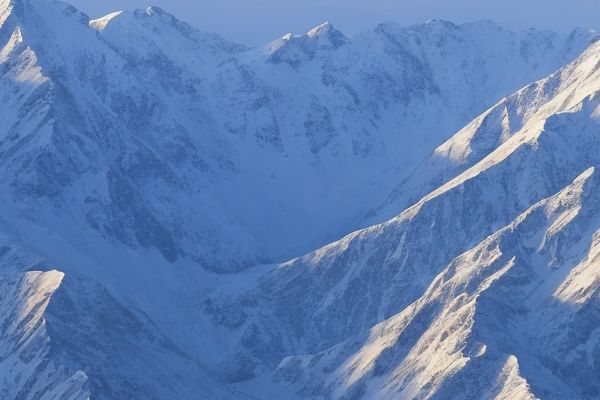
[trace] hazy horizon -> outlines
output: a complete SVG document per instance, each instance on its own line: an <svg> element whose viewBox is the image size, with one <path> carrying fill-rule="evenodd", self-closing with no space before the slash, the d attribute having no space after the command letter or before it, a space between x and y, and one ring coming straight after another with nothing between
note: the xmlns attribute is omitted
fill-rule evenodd
<svg viewBox="0 0 600 400"><path fill-rule="evenodd" d="M204 31L217 33L230 40L253 45L265 43L289 32L302 33L327 20L349 36L371 29L381 22L393 21L405 25L410 25L433 19L442 19L462 23L485 19L492 20L510 29L519 30L528 28L549 29L565 32L577 27L596 28L600 25L596 19L600 12L600 2L589 0L574 0L567 4L562 0L534 0L526 3L516 0L509 0L499 3L477 0L403 0L399 1L383 0L373 0L369 2L354 0L310 0L301 2L262 0L252 3L241 0L222 0L217 2L178 0L108 0L101 2L89 0L66 0L95 19L115 10L129 10L154 5L165 9L179 18Z"/></svg>

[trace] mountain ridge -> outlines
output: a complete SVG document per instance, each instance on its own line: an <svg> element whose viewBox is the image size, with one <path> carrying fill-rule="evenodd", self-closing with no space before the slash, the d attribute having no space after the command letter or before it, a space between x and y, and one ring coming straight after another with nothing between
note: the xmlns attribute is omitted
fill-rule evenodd
<svg viewBox="0 0 600 400"><path fill-rule="evenodd" d="M594 365L581 364L581 379L566 370L582 360L577 346L586 346L586 357L595 358L595 336L581 320L594 319L594 262L579 265L568 280L569 260L594 260L594 241L593 194L580 185L597 180L598 82L598 33L581 30L565 35L537 31L511 32L488 22L458 25L438 20L407 28L388 23L350 39L327 23L301 35L289 35L265 47L249 48L197 30L158 8L112 14L94 21L64 3L35 0L37 5L13 14L14 2L0 2L0 52L0 114L8 124L0 130L0 235L9 237L0 249L3 284L0 312L17 328L0 333L0 349L11 357L0 361L0 370L15 368L8 396L18 393L24 398L192 398L200 393L217 398L277 397L276 389L286 398L372 398L459 396L473 392L484 397L594 396ZM508 309L498 316L534 324L534 318L571 318L575 339L542 337L540 347L557 345L559 350L524 357L519 346L507 344L519 331L494 336L488 333L499 322L484 315ZM547 285L563 278L556 299L580 305L561 309L548 292L521 282L522 277ZM457 365L426 365L421 343L436 343L432 355L448 354ZM370 353L362 342L371 332L390 349ZM527 310L515 306L529 292L553 305L526 304ZM12 305L17 304L37 328L32 331L20 324ZM29 336L45 343L37 351L14 345ZM456 305L474 325L456 323ZM496 244L516 258L511 262L493 251ZM593 200L577 204L580 191ZM446 321L457 331L443 332ZM503 362L485 357L495 353Z"/></svg>
<svg viewBox="0 0 600 400"><path fill-rule="evenodd" d="M341 337L350 337L398 310L402 310L421 295L421 291L439 272L435 266L448 265L450 254L459 255L503 226L538 201L558 190L598 161L593 154L598 145L593 133L597 130L597 61L597 43L577 60L551 76L515 94L512 99L523 97L527 104L546 103L543 107L534 107L527 123L507 140L487 150L485 157L469 166L417 203L389 222L357 232L336 243L273 270L258 287L232 305L251 304L245 312L248 333L261 339L260 344L252 343L252 349L277 342L278 337L300 338L299 342L271 348L269 354L278 351L285 353L314 354L311 348L320 352L318 358L334 350ZM254 367L261 371L260 355L253 353L247 354L248 347L241 341L237 349L239 358L253 360ZM477 133L499 137L504 126L497 125ZM255 290L265 302L254 305L253 295ZM298 397L307 397L305 389L300 387ZM553 88L548 95L538 88ZM227 360L224 365L236 364L234 360ZM260 310L260 316L255 316L253 309ZM522 96L528 91L534 96ZM559 257L556 269L562 265ZM355 396L367 396L360 391ZM450 226L443 221L452 221Z"/></svg>

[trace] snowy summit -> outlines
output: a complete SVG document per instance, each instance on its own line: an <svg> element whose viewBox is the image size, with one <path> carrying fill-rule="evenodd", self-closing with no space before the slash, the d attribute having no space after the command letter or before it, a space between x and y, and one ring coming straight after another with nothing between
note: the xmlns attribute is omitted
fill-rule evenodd
<svg viewBox="0 0 600 400"><path fill-rule="evenodd" d="M591 399L600 397L599 271L600 215L600 45L598 32L579 28L568 34L535 30L513 32L487 20L460 25L437 19L409 27L387 22L350 38L327 22L305 33L291 34L259 47L249 47L197 29L159 8L115 12L93 20L70 5L52 0L0 0L0 321L0 399L146 399Z"/></svg>

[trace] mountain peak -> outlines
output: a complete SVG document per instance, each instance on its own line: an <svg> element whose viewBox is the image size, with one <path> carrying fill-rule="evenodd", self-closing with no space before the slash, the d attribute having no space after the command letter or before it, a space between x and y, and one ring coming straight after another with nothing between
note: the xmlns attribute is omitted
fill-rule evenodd
<svg viewBox="0 0 600 400"><path fill-rule="evenodd" d="M446 20L438 19L431 19L424 22L423 25L429 27L438 27L442 28L453 29L457 28L457 25L452 22Z"/></svg>
<svg viewBox="0 0 600 400"><path fill-rule="evenodd" d="M139 9L135 11L136 15L141 16L147 18L156 18L160 20L164 20L170 23L175 23L179 24L183 22L178 20L175 16L162 8L154 6L150 6L143 9Z"/></svg>
<svg viewBox="0 0 600 400"><path fill-rule="evenodd" d="M340 47L348 42L348 40L344 34L335 28L333 26L330 22L325 22L320 25L312 29L306 33L306 37L310 38L310 39L329 42L336 49Z"/></svg>
<svg viewBox="0 0 600 400"><path fill-rule="evenodd" d="M319 35L326 34L331 31L335 29L330 22L327 21L323 23L312 29L307 32L307 36L311 37L315 37Z"/></svg>
<svg viewBox="0 0 600 400"><path fill-rule="evenodd" d="M559 197L552 197L583 170L600 163L599 98L582 101L600 90L600 43L575 62L542 80L577 55L587 37L567 45L562 36L545 45L544 38L434 21L408 28L392 23L349 39L327 22L297 35L289 34L264 47L247 49L198 30L157 7L113 13L81 25L81 17L56 0L0 0L9 17L0 30L0 118L0 208L0 315L10 329L0 331L4 357L0 370L8 372L6 398L62 395L90 397L58 384L73 381L97 397L152 398L285 398L296 400L319 397L367 399L423 396L442 398L498 396L503 381L518 373L502 367L509 355L519 358L534 393L548 393L556 398L587 399L596 392L597 365L586 364L587 350L600 358L594 336L600 321L594 301L600 290L600 204L599 177L591 170ZM583 389L581 397L550 393L539 382ZM41 253L22 256L6 244L9 239ZM591 384L582 386L571 378L573 370ZM513 379L506 387L529 387ZM511 96L520 86L542 79ZM543 369L552 379L532 374ZM221 387L237 392L220 396ZM560 369L560 358L573 360ZM508 328L496 337L497 325ZM81 378L69 379L81 367ZM356 301L358 292L370 301Z"/></svg>
<svg viewBox="0 0 600 400"><path fill-rule="evenodd" d="M145 9L146 14L147 14L151 16L154 15L167 15L171 16L172 15L160 7L152 6L150 6Z"/></svg>
<svg viewBox="0 0 600 400"><path fill-rule="evenodd" d="M106 15L103 17L93 20L89 21L89 26L93 29L100 31L104 30L109 23L115 18L121 15L125 11L117 11Z"/></svg>
<svg viewBox="0 0 600 400"><path fill-rule="evenodd" d="M55 24L66 29L65 21L69 20L80 25L88 26L90 20L88 16L71 5L65 2L59 1L37 0L0 0L0 27L4 26L11 18L15 24L32 23L31 27L35 29L39 29L43 26L49 27Z"/></svg>
<svg viewBox="0 0 600 400"><path fill-rule="evenodd" d="M333 27L331 23L325 22L302 35L295 35L289 33L263 47L263 51L267 54L270 62L277 63L285 62L293 66L297 67L305 61L314 59L321 51L328 52L332 50L336 50L349 42L345 35Z"/></svg>

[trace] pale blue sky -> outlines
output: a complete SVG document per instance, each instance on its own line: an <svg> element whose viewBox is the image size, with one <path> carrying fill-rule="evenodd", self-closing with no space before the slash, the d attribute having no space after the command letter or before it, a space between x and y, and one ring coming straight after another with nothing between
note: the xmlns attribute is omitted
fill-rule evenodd
<svg viewBox="0 0 600 400"><path fill-rule="evenodd" d="M259 44L267 42L289 32L300 33L325 21L329 21L349 36L375 26L380 22L394 21L407 25L434 18L446 19L455 22L466 22L479 19L492 19L512 29L523 29L528 27L547 28L565 31L577 26L600 27L600 0L384 0L284 0L219 0L215 1L191 0L67 0L93 17L116 10L125 9L144 8L149 5L155 5L163 8L204 31L215 32L231 40L247 44Z"/></svg>

